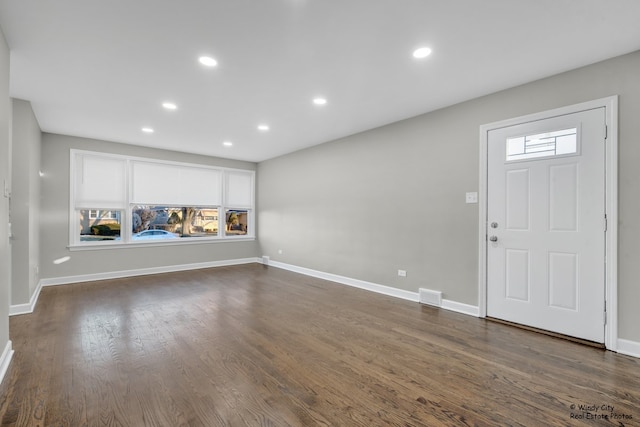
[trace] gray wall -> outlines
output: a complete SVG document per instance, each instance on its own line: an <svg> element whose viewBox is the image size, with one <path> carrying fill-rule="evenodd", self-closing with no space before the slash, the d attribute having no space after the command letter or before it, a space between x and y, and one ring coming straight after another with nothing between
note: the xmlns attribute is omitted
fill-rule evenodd
<svg viewBox="0 0 640 427"><path fill-rule="evenodd" d="M0 30L0 354L3 352L9 340L9 318L11 266L11 252L8 234L9 212L9 200L3 196L4 182L10 182L10 157L11 151L10 147L11 141L10 135L11 117L11 102L9 96L9 50L3 35Z"/></svg>
<svg viewBox="0 0 640 427"><path fill-rule="evenodd" d="M39 175L40 165L41 131L29 102L21 100L13 99L12 150L12 188L11 211L13 237L12 242L12 282L11 301L12 305L29 303L38 283L39 249L40 176Z"/></svg>
<svg viewBox="0 0 640 427"><path fill-rule="evenodd" d="M41 168L44 174L41 183L40 245L41 275L42 279L49 279L89 274L103 273L235 259L255 257L259 254L257 241L220 242L160 247L107 249L71 251L67 248L69 241L68 229L69 225L69 175L70 149L80 149L101 152L236 168L255 170L255 163L237 161L134 146L97 140L44 133L42 137L42 163ZM54 265L53 260L70 255L70 262Z"/></svg>
<svg viewBox="0 0 640 427"><path fill-rule="evenodd" d="M473 305L478 305L478 205L465 204L465 193L479 189L479 125L613 95L619 95L619 181L619 337L640 342L640 312L637 308L640 292L637 280L640 275L640 222L636 220L640 215L640 176L637 166L640 160L640 51L514 88L373 130L260 163L258 169L259 239L262 253L274 260L412 291L422 287L443 291L444 298ZM407 278L397 277L397 269L408 270Z"/></svg>

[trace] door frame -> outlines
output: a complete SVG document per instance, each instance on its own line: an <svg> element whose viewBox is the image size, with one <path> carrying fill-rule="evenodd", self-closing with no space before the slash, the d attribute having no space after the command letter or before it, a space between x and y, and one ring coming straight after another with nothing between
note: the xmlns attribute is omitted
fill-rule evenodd
<svg viewBox="0 0 640 427"><path fill-rule="evenodd" d="M605 209L606 221L605 244L605 302L606 306L605 329L605 345L608 350L617 351L618 328L617 314L618 308L617 284L618 204L618 95L608 97L541 112L485 124L480 126L479 187L479 217L478 252L479 256L478 273L478 287L479 317L487 317L487 246L488 224L487 210L488 172L488 135L490 131L502 128L603 107L605 108L605 122L607 129L605 148ZM605 221L603 217L603 230L605 226Z"/></svg>

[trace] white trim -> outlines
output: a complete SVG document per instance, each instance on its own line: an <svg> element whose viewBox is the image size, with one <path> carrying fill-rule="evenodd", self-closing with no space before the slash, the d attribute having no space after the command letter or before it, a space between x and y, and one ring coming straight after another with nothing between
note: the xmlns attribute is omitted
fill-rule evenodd
<svg viewBox="0 0 640 427"><path fill-rule="evenodd" d="M351 278L330 273L323 272L303 267L288 264L277 261L270 260L268 264L270 266L302 274L308 276L322 279L374 292L385 295L399 298L415 302L419 302L419 296L417 292L412 292L374 283Z"/></svg>
<svg viewBox="0 0 640 427"><path fill-rule="evenodd" d="M613 351L617 351L619 343L618 334L618 280L617 276L618 270L618 97L614 96L606 99L605 105L607 130L606 149L607 162L605 166L606 180L606 197L605 202L607 219L606 246L606 278L605 293L607 312L605 331L605 347Z"/></svg>
<svg viewBox="0 0 640 427"><path fill-rule="evenodd" d="M0 358L0 382L1 384L7 371L14 353L14 351L12 348L12 344L11 340L8 340L4 350Z"/></svg>
<svg viewBox="0 0 640 427"><path fill-rule="evenodd" d="M638 342L622 339L617 339L617 351L618 353L638 358L640 358L640 342Z"/></svg>
<svg viewBox="0 0 640 427"><path fill-rule="evenodd" d="M274 267L306 275L373 292L414 302L420 302L419 293L395 288L361 280L319 271L307 268L284 263L278 261L268 260L268 266ZM440 308L460 313L478 317L478 307L457 302L443 299Z"/></svg>
<svg viewBox="0 0 640 427"><path fill-rule="evenodd" d="M248 237L244 235L232 236L231 235L224 238L218 237L208 237L186 238L161 240L137 241L131 241L128 243L122 243L119 241L112 241L101 243L89 243L66 246L69 251L84 251L99 250L122 249L149 247L158 247L205 244L225 243L235 241L256 241L255 236Z"/></svg>
<svg viewBox="0 0 640 427"><path fill-rule="evenodd" d="M42 288L42 281L39 281L37 286L35 290L30 299L30 303L12 305L10 306L9 313L10 316L25 314L29 314L33 312L35 308L38 298Z"/></svg>
<svg viewBox="0 0 640 427"><path fill-rule="evenodd" d="M174 272L216 267L246 264L258 262L258 258L245 258L241 259L235 259L198 263L167 266L109 272L80 275L52 278L41 279L42 286L51 286L68 284L112 279L147 275Z"/></svg>
<svg viewBox="0 0 640 427"><path fill-rule="evenodd" d="M479 312L479 307L450 300L444 299L443 298L441 308L448 310L476 317L480 317Z"/></svg>
<svg viewBox="0 0 640 427"><path fill-rule="evenodd" d="M617 277L618 213L617 209L618 193L618 95L608 97L538 113L509 119L480 126L479 185L479 216L478 239L479 250L478 267L478 313L479 317L486 317L487 280L486 273L487 261L486 246L487 224L487 171L488 131L524 123L578 112L598 108L605 107L605 120L608 130L606 142L606 165L605 169L606 189L605 211L608 221L608 229L606 233L605 255L607 262L605 285L607 312L605 331L605 347L615 352L619 344L617 319L618 315Z"/></svg>

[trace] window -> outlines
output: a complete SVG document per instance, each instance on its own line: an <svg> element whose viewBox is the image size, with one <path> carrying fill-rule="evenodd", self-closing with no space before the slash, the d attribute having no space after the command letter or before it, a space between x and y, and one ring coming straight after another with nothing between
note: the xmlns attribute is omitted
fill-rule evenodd
<svg viewBox="0 0 640 427"><path fill-rule="evenodd" d="M223 171L198 165L191 165L164 163L158 163L149 161L133 160L131 170L132 192L131 199L132 203L147 204L165 204L177 206L219 206L221 202Z"/></svg>
<svg viewBox="0 0 640 427"><path fill-rule="evenodd" d="M82 242L88 242L111 241L119 239L121 230L120 211L94 210L79 210L79 240Z"/></svg>
<svg viewBox="0 0 640 427"><path fill-rule="evenodd" d="M246 235L249 229L248 212L249 211L243 210L228 209L225 214L226 220L226 225L225 234L231 236Z"/></svg>
<svg viewBox="0 0 640 427"><path fill-rule="evenodd" d="M71 150L71 223L79 223L79 229L70 229L70 245L108 245L154 243L163 244L207 239L218 240L254 237L254 187L255 173L250 170L240 170L97 153Z"/></svg>
<svg viewBox="0 0 640 427"><path fill-rule="evenodd" d="M251 216L253 200L253 182L252 177L245 173L237 171L229 171L225 176L225 183L224 200L226 208L225 211L225 236L230 237L244 236L253 233L251 221Z"/></svg>
<svg viewBox="0 0 640 427"><path fill-rule="evenodd" d="M506 161L529 160L529 159L562 156L578 153L578 147L577 128L571 128L562 130L531 135L507 138L506 151Z"/></svg>
<svg viewBox="0 0 640 427"><path fill-rule="evenodd" d="M217 208L188 207L144 206L137 205L132 208L132 240L188 238L217 236L219 229Z"/></svg>

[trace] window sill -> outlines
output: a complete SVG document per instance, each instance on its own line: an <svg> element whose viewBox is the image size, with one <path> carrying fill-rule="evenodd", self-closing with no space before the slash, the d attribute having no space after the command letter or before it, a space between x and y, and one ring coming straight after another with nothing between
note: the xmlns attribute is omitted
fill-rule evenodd
<svg viewBox="0 0 640 427"><path fill-rule="evenodd" d="M138 242L109 242L95 243L73 244L66 247L71 251L102 250L121 249L174 246L212 244L238 242L254 241L257 239L253 236L240 236L236 237L214 238L197 238L197 240L192 240L188 239L175 241L160 241Z"/></svg>

